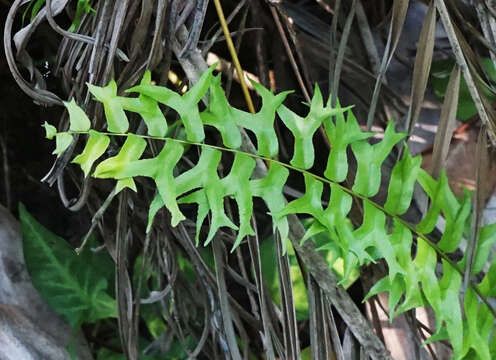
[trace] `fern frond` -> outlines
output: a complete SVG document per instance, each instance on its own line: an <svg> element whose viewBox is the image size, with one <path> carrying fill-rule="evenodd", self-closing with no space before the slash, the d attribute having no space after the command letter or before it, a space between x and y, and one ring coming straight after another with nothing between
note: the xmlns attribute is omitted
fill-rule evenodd
<svg viewBox="0 0 496 360"><path fill-rule="evenodd" d="M103 88L91 86L90 91L104 106L108 124L108 133L91 130L89 121L75 103L66 103L71 121L70 132L59 133L47 124L47 136L57 140L56 154L60 154L72 139L72 133L87 133L89 137L83 152L74 159L88 176L95 167L92 177L116 179L119 191L126 187L136 190L133 178L141 176L152 178L157 188L157 195L150 206L148 232L154 216L164 206L171 214L173 227L185 219L179 204L196 204L198 210L196 222L197 244L204 220L210 214L209 231L204 244L208 244L222 226L238 231L233 249L247 236L254 233L250 223L254 198L262 198L284 245L288 237L288 214L308 214L315 220L303 238L303 242L324 230L341 250L345 271L344 281L353 268L384 259L390 273L373 287L367 297L385 291L390 294L389 309L391 317L413 308L427 305L432 307L437 319L437 330L429 341L446 339L451 342L455 359L469 358L496 359L496 339L494 335L495 311L489 305L486 298L495 296L496 262L492 263L480 284L471 283L462 301L460 295L465 258L456 265L448 255L459 247L470 219L470 193L459 199L450 190L445 172L436 180L420 168L421 158L411 156L407 147L401 160L395 164L389 180L388 195L384 206L370 199L377 194L381 183L383 163L395 145L405 138L405 134L397 133L392 122L388 125L381 141L373 145L367 141L374 134L360 129L350 107L332 106L324 103L318 86L307 115L304 119L282 104L289 91L275 95L258 84L252 83L263 101L262 109L254 115L229 106L220 84L220 76L213 77L211 67L190 90L182 96L166 88L152 85L148 72L140 85L128 90L139 95L134 98L117 97L114 82ZM430 206L424 218L417 224L410 224L399 218L411 205L414 186L418 182L430 198ZM314 166L315 156L312 137L322 124L331 146L323 177L307 171ZM279 147L274 125L277 113L294 138L294 153L289 165L275 160ZM480 274L488 260L488 250L496 240L495 224L481 228L473 270L474 275ZM186 133L186 140L166 138L167 124L158 104L169 106L179 114ZM303 174L306 189L302 197L287 204L282 192L290 170ZM200 158L194 167L178 175L176 166L186 151L186 145L199 147ZM148 135L139 136L128 132L127 110L140 114L148 128ZM352 196L362 200L364 213L362 224L354 229L347 217L352 207ZM119 153L95 165L109 145L111 136L127 137ZM241 127L251 132L257 140L257 154L241 152ZM155 158L142 159L147 138L162 140L166 143ZM351 190L342 184L349 174L347 152L350 147L357 161L357 170ZM213 127L220 133L224 148L201 143L205 137L204 126ZM234 161L230 171L225 177L219 177L218 168L223 150L234 153ZM446 229L437 246L428 239L441 215L446 219ZM271 164L264 178L253 178L256 158L263 158ZM239 218L238 225L226 215L225 199L234 199L238 208ZM210 105L205 111L200 112L198 103L210 89ZM321 203L324 186L330 187L330 203L325 209ZM440 258L442 271L437 270Z"/></svg>

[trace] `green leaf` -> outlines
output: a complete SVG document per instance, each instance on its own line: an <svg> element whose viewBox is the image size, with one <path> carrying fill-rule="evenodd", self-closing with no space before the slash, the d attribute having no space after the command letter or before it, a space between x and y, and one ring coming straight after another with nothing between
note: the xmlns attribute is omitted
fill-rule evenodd
<svg viewBox="0 0 496 360"><path fill-rule="evenodd" d="M116 178L119 173L123 171L131 161L138 160L143 153L146 147L146 141L142 138L133 134L129 134L118 155L114 157L102 161L96 168L93 176L97 178ZM133 177L118 179L118 185L120 191L125 187L128 187L137 192Z"/></svg>
<svg viewBox="0 0 496 360"><path fill-rule="evenodd" d="M110 137L95 131L91 130L89 132L89 138L85 147L82 153L74 158L72 162L80 165L84 173L85 177L88 176L94 163L99 157L103 155L107 148L110 143Z"/></svg>
<svg viewBox="0 0 496 360"><path fill-rule="evenodd" d="M316 247L320 249L319 252L325 259L340 281L340 284L346 289L350 287L359 277L359 268L356 267L350 271L348 278L344 278L345 274L344 271L342 253L339 247L333 243L327 232L323 232L313 237ZM280 305L280 290L277 270L276 251L276 244L272 235L261 242L260 250L263 276L273 300L276 304ZM308 304L306 288L298 263L294 250L289 248L287 254L289 258L291 277L294 294L295 306L297 319L301 321L308 319ZM304 220L302 225L308 230L313 224L314 220ZM325 245L331 245L324 249Z"/></svg>
<svg viewBox="0 0 496 360"><path fill-rule="evenodd" d="M146 231L147 235L149 233L152 227L154 219L158 211L165 206L165 205L160 194L156 194L149 207L148 219Z"/></svg>
<svg viewBox="0 0 496 360"><path fill-rule="evenodd" d="M34 2L34 5L33 6L31 10L31 14L30 21L32 22L39 12L39 11L44 4L45 4L46 0L36 0L35 3L33 0L30 2Z"/></svg>
<svg viewBox="0 0 496 360"><path fill-rule="evenodd" d="M56 147L52 154L59 156L70 146L73 140L73 136L71 134L67 133L58 133L55 135L56 141Z"/></svg>
<svg viewBox="0 0 496 360"><path fill-rule="evenodd" d="M109 132L116 133L126 133L129 127L129 123L126 115L123 109L120 99L117 95L117 83L112 79L107 86L103 87L96 86L88 83L87 85L90 92L94 95L95 99L103 103L106 118L108 126L107 127Z"/></svg>
<svg viewBox="0 0 496 360"><path fill-rule="evenodd" d="M179 196L198 188L200 189L182 199L182 203L197 203L199 207L199 215L197 219L197 236L204 219L209 211L211 212L210 229L204 245L208 245L220 227L228 227L238 231L238 227L229 219L225 212L224 205L224 198L226 194L224 187L218 175L217 170L221 156L221 152L217 150L209 148L205 148L202 152L197 165L193 168L177 177L176 181L177 191Z"/></svg>
<svg viewBox="0 0 496 360"><path fill-rule="evenodd" d="M168 130L167 122L157 102L151 98L142 94L137 98L119 97L120 104L122 105L123 109L140 114L148 129L148 134L151 136L162 137L166 135ZM140 86L151 86L151 73L148 69L144 75L140 84Z"/></svg>
<svg viewBox="0 0 496 360"><path fill-rule="evenodd" d="M422 291L429 303L432 307L437 317L441 314L441 291L438 278L435 273L437 261L437 253L424 241L419 241L417 244L417 253L414 262L418 278L422 285Z"/></svg>
<svg viewBox="0 0 496 360"><path fill-rule="evenodd" d="M385 214L369 202L364 200L364 217L361 227L354 231L353 235L354 239L349 249L357 256L360 266L367 261L375 261L367 251L367 248L373 247L379 251L382 258L386 259L389 269L389 276L391 280L398 274L405 274L397 260L394 249L389 237L386 232L386 228L385 224L386 218Z"/></svg>
<svg viewBox="0 0 496 360"><path fill-rule="evenodd" d="M416 230L421 233L430 233L434 228L441 211L442 211L446 218L447 222L453 221L455 218L460 206L456 198L450 189L445 169L442 171L438 181L434 179L424 170L420 168L419 173L418 181L431 200L430 207L427 213L420 223L417 225Z"/></svg>
<svg viewBox="0 0 496 360"><path fill-rule="evenodd" d="M232 253L245 237L249 235L256 235L250 224L253 211L252 191L251 193L249 178L254 169L256 164L254 159L242 153L236 153L230 173L224 178L221 181L224 187L225 195L234 197L238 207L238 213L240 223L237 237L231 251Z"/></svg>
<svg viewBox="0 0 496 360"><path fill-rule="evenodd" d="M182 119L183 124L185 128L188 140L194 142L200 142L204 140L205 136L204 131L197 104L206 93L211 82L213 71L216 65L212 65L206 72L204 72L196 84L182 96L173 91L168 88L150 85L139 85L127 90L126 92L137 92L155 100L168 106L175 110L179 114Z"/></svg>
<svg viewBox="0 0 496 360"><path fill-rule="evenodd" d="M481 227L479 234L478 245L476 251L475 259L473 264L472 271L474 275L479 273L483 268L487 261L490 255L490 250L493 246L496 241L496 223L495 223Z"/></svg>
<svg viewBox="0 0 496 360"><path fill-rule="evenodd" d="M273 231L278 231L280 236L283 247L283 254L286 254L286 244L288 240L289 229L289 225L286 217L280 217L278 215L286 205L286 200L283 194L283 188L289 175L289 171L284 167L277 163L273 163L265 177L261 179L252 180L250 183L250 188L254 196L256 196L263 199L267 206L272 217L273 225Z"/></svg>
<svg viewBox="0 0 496 360"><path fill-rule="evenodd" d="M412 157L406 144L405 143L403 158L397 162L393 168L389 184L387 200L384 206L385 209L392 214L401 215L405 213L410 206L413 194L414 187L422 161L421 156Z"/></svg>
<svg viewBox="0 0 496 360"><path fill-rule="evenodd" d="M45 121L45 123L41 126L45 128L46 134L46 138L51 140L52 139L56 136L57 132L57 130L55 126L51 125Z"/></svg>
<svg viewBox="0 0 496 360"><path fill-rule="evenodd" d="M278 141L274 126L275 114L277 109L282 103L291 91L286 91L275 95L261 85L252 81L252 84L257 92L262 97L262 107L259 112L253 114L237 109L233 108L233 112L238 125L251 131L255 134L257 141L257 150L260 155L266 157L275 157L278 153Z"/></svg>
<svg viewBox="0 0 496 360"><path fill-rule="evenodd" d="M329 107L324 108L322 95L319 87L316 84L314 95L311 103L309 112L305 118L299 116L283 105L279 106L277 112L281 119L292 133L295 140L293 157L290 163L294 166L303 169L308 169L312 167L314 163L314 149L312 141L314 135L324 119L341 114L350 108L340 108L333 109Z"/></svg>
<svg viewBox="0 0 496 360"><path fill-rule="evenodd" d="M116 317L116 301L107 293L108 280L114 270L109 256L103 252L95 253L87 250L78 256L66 241L50 232L35 220L26 210L21 203L19 209L20 218L23 235L23 246L26 265L34 285L40 293L43 299L57 312L64 316L74 329L82 323L91 323L103 318Z"/></svg>
<svg viewBox="0 0 496 360"><path fill-rule="evenodd" d="M455 251L460 244L467 224L470 219L471 209L471 192L465 191L458 210L453 218L448 215L446 217L446 227L438 244L438 247L445 252L449 253Z"/></svg>
<svg viewBox="0 0 496 360"><path fill-rule="evenodd" d="M304 174L306 191L302 197L294 200L287 204L285 208L277 216L286 216L290 214L307 214L311 215L325 225L324 213L322 205L322 199L323 183L308 174Z"/></svg>
<svg viewBox="0 0 496 360"><path fill-rule="evenodd" d="M137 176L144 176L152 178L156 184L158 192L161 197L163 202L172 215L172 225L175 226L185 218L179 209L176 199L180 194L176 191L176 182L173 175L174 168L182 156L184 149L180 144L174 141L167 141L157 157L150 159L130 161L126 166L118 169L114 169L115 173L114 175L116 179L120 179L129 178Z"/></svg>
<svg viewBox="0 0 496 360"><path fill-rule="evenodd" d="M489 269L487 273L484 277L482 281L479 285L479 289L482 294L488 297L496 297L496 259L493 259L493 260Z"/></svg>
<svg viewBox="0 0 496 360"><path fill-rule="evenodd" d="M324 120L325 131L329 139L331 147L324 176L329 179L336 182L341 182L345 180L348 172L347 146L358 141L367 139L374 134L367 132L362 132L355 117L351 111L349 111L346 121L343 114L337 116L335 124L330 117ZM337 102L337 109L341 109L341 106Z"/></svg>
<svg viewBox="0 0 496 360"><path fill-rule="evenodd" d="M93 9L90 4L90 0L78 0L77 4L76 9L72 23L68 31L74 32L79 26L81 21L81 19L84 14L88 14L93 11L94 13L94 9Z"/></svg>
<svg viewBox="0 0 496 360"><path fill-rule="evenodd" d="M70 123L70 131L80 132L84 132L89 130L91 126L91 123L85 112L77 105L74 99L69 102L64 102L64 105L68 111L69 115Z"/></svg>
<svg viewBox="0 0 496 360"><path fill-rule="evenodd" d="M203 124L215 127L221 134L224 145L233 149L238 149L242 143L241 134L235 120L235 114L232 108L229 104L225 95L224 91L221 86L221 80L220 75L213 78L210 87L210 101L208 109L200 114Z"/></svg>
<svg viewBox="0 0 496 360"><path fill-rule="evenodd" d="M383 139L379 143L372 145L365 141L354 142L351 146L357 162L357 171L353 187L353 191L359 194L369 197L376 195L379 190L381 179L381 168L382 164L391 151L394 146L406 136L406 134L396 133L394 129L394 123L391 121L386 128Z"/></svg>
<svg viewBox="0 0 496 360"><path fill-rule="evenodd" d="M441 60L433 61L431 71L430 81L434 90L434 94L441 100L443 100L447 90L449 81L449 76L452 71L455 64L455 61L451 59ZM460 87L460 91L456 118L462 121L467 121L478 113L467 85L462 76ZM490 58L480 58L480 64L491 82L496 81L496 72L494 64ZM481 81L479 81L480 89L488 98L492 102L496 100L496 96L494 94L494 89L489 88Z"/></svg>
<svg viewBox="0 0 496 360"><path fill-rule="evenodd" d="M436 314L438 325L438 331L440 330L442 321L444 321L447 325L446 330L448 334L455 353L460 354L462 351L463 343L465 335L460 301L459 298L460 288L462 281L460 273L458 272L443 259L443 266L444 272L443 276L439 282L439 287L441 291L441 304L440 308Z"/></svg>
<svg viewBox="0 0 496 360"><path fill-rule="evenodd" d="M134 176L146 176L156 181L156 195L149 209L147 232L151 229L155 215L164 206L170 211L173 227L184 219L178 204L195 204L197 208L195 239L198 245L203 225L208 220L208 234L203 244L208 245L222 226L238 231L233 250L246 236L254 233L250 223L255 197L261 198L266 204L273 221L273 232L279 231L285 254L289 231L288 214L306 214L312 217L301 242L310 238L335 271L339 268L340 285L345 283L364 265L384 258L390 273L373 286L367 297L383 291L389 292L389 312L391 317L416 307L431 306L436 316L437 328L431 340L447 339L452 342L455 358L487 358L496 354L496 342L490 336L494 330L494 316L478 299L467 297L463 306L469 306L471 311L462 311L459 295L461 291L461 275L466 261L465 257L455 265L442 259L457 249L470 224L471 195L468 191L458 200L450 189L445 171L435 179L419 167L422 159L410 155L408 148L392 170L384 209L370 198L376 195L382 183L381 167L393 148L406 135L396 132L391 121L387 127L381 141L368 142L372 133L362 131L349 107L324 105L321 93L317 87L308 114L304 117L298 116L282 104L288 92L275 95L257 83L252 84L263 100L259 113L250 114L230 106L222 89L220 76L212 78L212 67L198 83L182 96L170 90L152 85L150 72L146 73L140 86L130 89L139 93L139 98L117 97L115 84L93 89L103 101L111 124L127 125L124 111L132 111L142 116L151 135L166 141L159 155L152 158L140 159L146 147L145 135L121 134L127 137L117 156L103 161L96 168L94 176L118 180L114 193L126 187L135 189ZM255 158L274 157L278 152L278 140L274 126L276 111L294 137L292 167L268 158L269 170L265 177L255 170ZM416 180L431 199L426 214L414 229L398 217L409 209ZM303 170L314 166L315 154L312 139L322 121L331 147L323 178ZM109 144L105 134L90 131L90 138L82 154L75 159L87 174ZM485 268L492 244L496 241L496 225L481 228L473 266L474 276ZM305 190L301 196L287 204L282 190L288 180L289 168L304 174ZM176 139L162 138L168 127L158 101L176 110L180 117L171 127L183 124ZM496 259L478 286L483 297L495 296L496 276ZM240 127L252 132L257 142L256 155L239 150L241 143ZM440 214L446 219L446 229L435 247L421 235L433 231ZM349 175L347 151L351 148L357 163L357 170L352 190L340 185ZM352 208L352 195L362 200L364 214L360 227L351 222L348 216ZM197 143L204 139L204 126L214 127L222 136L222 144L218 146ZM200 159L186 170L176 165L194 144ZM234 154L234 161L227 176L220 178L218 170L223 152ZM52 127L46 126L48 136L55 136L59 147L64 149L71 143ZM210 87L210 106L200 114L198 104ZM232 199L236 203L233 216L239 220L239 227L227 215L226 203ZM329 204L325 209L323 203L324 185L330 188ZM305 289L301 292L304 303ZM197 159L196 154L187 159ZM320 243L322 236L327 241Z"/></svg>

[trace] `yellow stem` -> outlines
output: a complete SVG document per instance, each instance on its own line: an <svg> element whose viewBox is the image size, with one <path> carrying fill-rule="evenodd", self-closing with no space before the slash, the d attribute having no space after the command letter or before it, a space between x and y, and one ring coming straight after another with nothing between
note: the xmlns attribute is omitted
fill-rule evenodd
<svg viewBox="0 0 496 360"><path fill-rule="evenodd" d="M255 109L247 86L245 80L243 72L229 31L228 27L221 4L219 0L214 0L215 5L216 9L219 19L226 41L227 45L233 61L235 68L239 78L242 89L242 91L250 113L255 113Z"/></svg>

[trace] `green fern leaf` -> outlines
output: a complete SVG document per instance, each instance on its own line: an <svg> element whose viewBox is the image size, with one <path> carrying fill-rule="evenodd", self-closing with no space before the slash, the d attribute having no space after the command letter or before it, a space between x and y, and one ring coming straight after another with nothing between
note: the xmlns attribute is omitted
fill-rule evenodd
<svg viewBox="0 0 496 360"><path fill-rule="evenodd" d="M131 161L139 160L146 148L146 141L142 138L136 135L130 134L123 145L118 155L103 161L97 166L93 175L94 177L101 178L117 178L119 173L123 171ZM118 179L117 186L117 193L126 187L128 187L135 191L137 191L133 177Z"/></svg>
<svg viewBox="0 0 496 360"><path fill-rule="evenodd" d="M73 136L71 134L67 133L58 133L55 135L56 141L56 147L52 154L59 156L70 146L73 140ZM50 133L47 132L47 136L51 136ZM47 131L54 131L51 129Z"/></svg>
<svg viewBox="0 0 496 360"><path fill-rule="evenodd" d="M384 259L390 273L372 287L366 298L384 291L389 293L389 313L391 318L413 308L431 306L437 319L436 331L429 341L445 339L451 342L455 359L475 357L486 359L496 356L496 342L491 335L494 331L495 310L487 306L485 296L496 296L496 259L486 273L482 273L489 259L489 250L496 240L496 225L481 227L472 273L483 277L480 284L471 283L463 302L459 297L466 258L456 264L448 256L460 246L470 221L471 195L468 191L458 200L450 189L445 171L435 180L422 168L420 156L412 157L406 145L401 160L396 163L389 179L383 179L382 165L393 149L406 135L395 131L393 123L389 123L382 137L372 145L368 140L374 133L362 132L350 107L324 105L321 92L317 86L307 116L299 116L282 104L289 92L274 94L257 83L252 84L263 100L259 113L251 114L232 107L223 92L219 76L212 77L212 66L190 90L182 96L168 89L153 85L148 71L140 85L127 91L139 93L137 98L119 97L113 82L104 88L91 87L92 92L105 106L109 132L122 132L126 139L118 155L105 160L96 166L94 177L116 179L118 192L126 187L136 189L134 178L142 175L155 181L157 193L150 206L147 227L148 233L158 211L164 207L170 210L173 227L184 219L178 204L193 204L197 206L196 241L199 245L201 231L208 216L210 221L204 245L209 245L220 228L227 227L237 232L233 250L240 245L244 238L254 233L251 223L254 197L264 200L273 221L273 231L280 235L284 254L289 232L288 215L293 214L310 216L312 220L301 242L325 232L330 243L318 245L319 251L332 250L341 254L343 265L343 284L358 267ZM142 159L147 145L144 137L127 132L127 120L124 110L141 114L151 136L166 141L158 156ZM90 137L82 153L74 161L80 164L86 176L107 147L109 134L89 130ZM322 123L331 146L323 178L305 170L314 166L315 154L312 138ZM294 151L290 165L275 161L279 146L274 126L276 112L294 137ZM72 143L72 133L88 125L77 106L72 103L71 131L60 133L46 123L47 137L56 139L58 155ZM398 217L409 209L417 181L431 200L426 214L418 224L409 224ZM167 130L166 120L160 112L159 103L169 106L179 114L188 140L162 138ZM289 168L304 175L305 189L303 195L287 204L283 192L289 173ZM181 173L178 164L184 153L192 146L198 146L199 160L191 168ZM241 152L241 128L250 131L257 140L256 154ZM352 207L352 196L361 201L364 213L361 225L355 228L348 217ZM351 148L357 163L357 169L351 190L339 184L349 176L347 151ZM223 145L219 147L200 143L205 137L204 126L211 126L220 133ZM234 162L227 176L220 177L218 169L223 151L234 153ZM446 227L437 246L425 236L434 230L440 216L444 216ZM383 208L372 200L385 180L389 181L387 198ZM255 158L262 158L271 165L265 177L255 178ZM232 198L237 206L238 225L228 216L224 202ZM207 109L200 113L198 104L209 88L211 101ZM322 196L327 185L330 189L330 204L324 209ZM477 315L473 309L478 309L484 316Z"/></svg>
<svg viewBox="0 0 496 360"><path fill-rule="evenodd" d="M286 253L286 244L288 240L289 229L289 225L286 217L279 216L286 204L286 200L283 194L283 188L289 175L289 171L284 167L277 163L273 163L265 177L261 179L252 180L250 183L250 188L254 196L262 198L266 204L272 217L274 229L278 231L283 245L283 253Z"/></svg>
<svg viewBox="0 0 496 360"><path fill-rule="evenodd" d="M391 151L394 146L405 137L405 134L395 132L393 122L390 122L387 127L383 139L379 143L372 145L365 141L361 141L353 142L351 146L357 162L357 171L353 187L353 191L364 196L369 197L376 195L379 190L381 179L381 168L382 164Z"/></svg>
<svg viewBox="0 0 496 360"><path fill-rule="evenodd" d="M140 114L147 127L149 136L162 137L166 135L168 130L167 122L157 102L146 96L141 94L138 98L121 97L119 98L121 106L125 110ZM151 77L151 71L146 71L142 80L139 86L152 86Z"/></svg>
<svg viewBox="0 0 496 360"><path fill-rule="evenodd" d="M175 110L181 117L183 124L185 128L188 140L194 142L200 142L204 140L205 135L197 104L207 92L211 82L213 67L203 74L195 85L187 92L182 96L165 87L154 86L150 84L141 84L126 91L129 92L136 92L168 106Z"/></svg>
<svg viewBox="0 0 496 360"><path fill-rule="evenodd" d="M292 91L286 91L275 95L256 82L251 82L255 89L262 99L263 106L258 113L253 114L233 108L232 109L237 124L242 127L251 131L255 134L257 141L257 152L262 156L271 158L276 156L278 152L278 141L274 126L275 114L277 109L285 99L288 94L292 93Z"/></svg>
<svg viewBox="0 0 496 360"><path fill-rule="evenodd" d="M232 108L229 104L220 83L220 75L213 78L210 87L210 101L208 109L200 114L203 124L215 127L221 134L224 145L232 149L237 149L241 146L242 142L241 134L236 123L235 115Z"/></svg>
<svg viewBox="0 0 496 360"><path fill-rule="evenodd" d="M107 148L110 143L110 138L105 135L92 130L89 130L89 138L85 147L83 151L80 155L76 156L72 162L80 165L84 173L85 177L88 176L91 170L94 163L98 158L104 154Z"/></svg>
<svg viewBox="0 0 496 360"><path fill-rule="evenodd" d="M254 159L242 153L236 153L230 173L221 180L226 195L233 196L238 206L239 220L239 228L237 237L233 246L232 251L239 246L242 240L249 235L256 235L250 224L253 211L253 196L250 187L250 176L254 169L256 164Z"/></svg>
<svg viewBox="0 0 496 360"><path fill-rule="evenodd" d="M57 132L57 130L55 126L51 125L45 121L45 122L42 126L45 130L46 135L44 137L50 140L51 140L56 136Z"/></svg>
<svg viewBox="0 0 496 360"><path fill-rule="evenodd" d="M277 112L283 122L293 134L295 143L294 148L294 154L290 163L297 168L308 169L312 167L314 163L315 154L312 140L315 133L325 118L326 119L346 111L350 108L338 109L324 108L322 95L319 87L316 84L314 95L310 106L310 110L305 118L300 117L283 105L279 106Z"/></svg>
<svg viewBox="0 0 496 360"><path fill-rule="evenodd" d="M112 79L106 87L99 87L88 83L89 92L94 95L95 99L103 103L106 118L108 126L107 127L109 132L114 133L126 133L129 128L129 122L118 97L117 96L117 85Z"/></svg>
<svg viewBox="0 0 496 360"><path fill-rule="evenodd" d="M367 139L373 135L373 133L362 132L352 112L348 111L347 119L345 120L343 115L338 115L334 123L331 117L328 117L324 122L325 130L330 142L331 147L324 176L334 182L341 182L345 180L348 173L348 169L347 146L358 141ZM338 110L340 106L338 102Z"/></svg>
<svg viewBox="0 0 496 360"><path fill-rule="evenodd" d="M426 171L421 169L419 173L418 181L431 200L430 208L422 221L417 225L416 230L421 233L430 233L434 228L441 212L442 211L449 220L452 220L456 215L460 206L456 198L449 188L448 179L445 171L442 172L438 181L434 180Z"/></svg>
<svg viewBox="0 0 496 360"><path fill-rule="evenodd" d="M179 209L176 199L178 195L177 186L174 180L173 171L174 168L181 158L185 149L179 143L172 141L167 141L157 157L150 159L131 161L116 174L115 178L119 180L139 176L151 177L155 182L159 193L163 201L167 208L171 213L173 226L175 226L181 221L186 219Z"/></svg>
<svg viewBox="0 0 496 360"><path fill-rule="evenodd" d="M85 112L77 105L74 99L69 102L64 102L65 107L68 111L70 120L70 130L76 132L82 132L87 131L91 128L91 123Z"/></svg>
<svg viewBox="0 0 496 360"><path fill-rule="evenodd" d="M414 186L418 176L422 160L420 156L412 157L410 153L407 145L405 145L404 152L402 159L396 163L392 171L391 178L389 183L387 199L384 208L390 213L396 215L402 215L409 209L412 199Z"/></svg>

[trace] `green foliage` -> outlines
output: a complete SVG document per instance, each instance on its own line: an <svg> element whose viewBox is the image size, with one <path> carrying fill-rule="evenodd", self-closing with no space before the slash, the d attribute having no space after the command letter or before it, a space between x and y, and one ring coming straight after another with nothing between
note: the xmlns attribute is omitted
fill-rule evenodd
<svg viewBox="0 0 496 360"><path fill-rule="evenodd" d="M53 152L54 155L60 156L71 144L73 140L73 136L71 134L67 133L58 133L55 135L56 139L56 147L54 151ZM51 136L48 134L47 132L47 136Z"/></svg>
<svg viewBox="0 0 496 360"><path fill-rule="evenodd" d="M35 17L38 13L41 7L45 4L46 0L31 0L28 6L24 12L23 15L23 22L30 11L31 12L30 17L30 21L33 21Z"/></svg>
<svg viewBox="0 0 496 360"><path fill-rule="evenodd" d="M72 32L76 30L80 24L83 15L88 14L91 12L94 12L94 10L91 6L90 2L92 1L90 0L78 0L76 10L73 21L69 29Z"/></svg>
<svg viewBox="0 0 496 360"><path fill-rule="evenodd" d="M75 15L71 25L69 29L71 32L76 30L80 23L83 15L88 14L94 10L90 5L91 0L78 0L77 3ZM30 13L30 21L31 23L45 4L47 0L31 0L28 5L22 16L23 22L28 14Z"/></svg>
<svg viewBox="0 0 496 360"><path fill-rule="evenodd" d="M261 198L266 204L283 244L288 241L288 214L308 214L313 220L302 241L325 232L342 257L343 283L357 267L384 259L389 269L389 274L372 288L368 296L385 291L390 293L389 309L391 317L418 306L432 306L437 319L437 329L431 340L447 339L452 343L455 359L461 359L473 353L479 358L486 360L496 357L496 339L492 337L494 313L485 303L485 297L493 294L496 271L494 263L487 274L480 274L489 257L487 249L496 239L496 229L493 225L482 228L473 273L483 278L481 285L471 284L464 298L460 298L465 259L456 264L449 259L449 253L458 248L470 221L470 194L458 200L449 188L445 172L436 180L420 168L420 157L411 157L408 151L394 167L389 180L389 193L384 207L370 199L378 193L383 175L381 171L384 160L405 135L395 131L393 123L389 124L381 140L372 146L367 139L374 134L361 131L350 109L323 103L321 94L317 87L308 114L302 118L281 104L289 92L274 95L259 84L253 84L263 103L261 110L255 115L230 107L222 89L219 78L213 77L211 67L188 92L181 96L168 89L150 84L148 76L141 85L128 90L140 96L128 100L118 97L113 82L103 89L92 86L91 91L104 105L108 122L109 134L90 130L86 147L76 161L80 163L85 174L100 178L111 178L117 181L143 176L153 179L159 192L151 205L149 223L160 208L164 207L171 212L173 227L184 219L179 204L197 204L197 239L200 243L200 229L210 213L209 231L204 244L209 244L220 227L228 227L238 231L235 247L248 235L253 233L250 222L253 211L253 198ZM157 137L157 125L145 120L145 115L155 113L158 104L169 106L179 114L188 140ZM313 166L315 157L312 136L321 124L325 128L331 147L323 178L305 170ZM415 226L397 217L410 207L414 187L417 182L430 198L431 204L425 217ZM275 160L279 146L274 127L277 112L295 139L293 158L290 165ZM306 188L302 197L286 204L282 191L290 170L303 174ZM148 126L148 137L127 133L128 125L125 110L138 112ZM118 155L104 160L91 172L108 145L108 136L117 136L127 138ZM177 164L191 144L198 147L200 156L196 165L182 173ZM238 128L245 128L257 138L257 155L239 151L241 135ZM145 138L164 140L165 144L159 154L152 158L140 159L145 147ZM426 238L442 214L446 220L446 231L437 247ZM218 129L225 147L218 147L201 143L205 137L204 125ZM360 226L354 227L347 217L351 209L353 196L360 201L364 217ZM222 151L234 152L234 162L228 174L220 179L218 171ZM224 207L225 199L234 199L239 211L238 225L228 217ZM253 173L257 157L270 163L269 171L264 178L254 178ZM347 152L350 148L357 161L357 171L352 180L349 174ZM210 88L210 106L201 113L197 104L206 94ZM330 188L330 201L326 208L322 206L324 185ZM351 190L341 184L346 178L353 184ZM482 316L472 314L475 307Z"/></svg>
<svg viewBox="0 0 496 360"><path fill-rule="evenodd" d="M108 294L107 286L113 282L113 263L107 254L102 252L98 253L87 251L78 256L65 240L48 231L31 216L21 203L19 210L23 236L23 246L26 265L34 285L38 290L45 301L68 321L74 329L84 323L91 323L103 318L116 317L116 301Z"/></svg>
<svg viewBox="0 0 496 360"><path fill-rule="evenodd" d="M359 276L359 268L355 267L350 270L345 279L344 262L344 255L341 249L336 242L331 239L328 232L320 232L312 238L317 248L326 261L328 265L334 272L345 289L351 286ZM264 279L275 303L280 305L280 286L278 277L277 268L273 265L277 262L277 257L274 238L271 236L263 240L260 246L262 269ZM308 320L308 306L307 291L294 249L289 248L287 253L289 257L290 268L296 314L298 320ZM313 219L306 219L303 222L306 229L308 229L319 222Z"/></svg>
<svg viewBox="0 0 496 360"><path fill-rule="evenodd" d="M447 88L450 74L455 64L455 60L437 60L432 63L431 74L430 80L435 94L440 100L444 98ZM468 120L478 113L465 80L462 77L460 87L459 101L457 111L457 118L463 121ZM488 78L491 82L490 84L484 83L478 78L481 92L485 94L491 102L496 101L496 94L495 90L492 86L492 84L496 79L496 70L491 58L480 58L480 65Z"/></svg>

